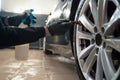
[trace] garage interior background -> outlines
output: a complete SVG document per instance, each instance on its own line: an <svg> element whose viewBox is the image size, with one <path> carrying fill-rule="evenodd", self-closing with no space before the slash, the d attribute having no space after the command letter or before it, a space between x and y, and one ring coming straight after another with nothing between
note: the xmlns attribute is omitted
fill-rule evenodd
<svg viewBox="0 0 120 80"><path fill-rule="evenodd" d="M50 12L54 9L57 4L58 0L0 0L0 15L5 16L10 16L15 14L13 13L21 13L25 11L23 10L34 9L33 15L34 14L36 14L37 20L37 24L34 25L38 26L42 26L45 25L45 21L47 18ZM39 40L35 42L31 43L30 44L30 48L41 48L42 44L42 39Z"/></svg>

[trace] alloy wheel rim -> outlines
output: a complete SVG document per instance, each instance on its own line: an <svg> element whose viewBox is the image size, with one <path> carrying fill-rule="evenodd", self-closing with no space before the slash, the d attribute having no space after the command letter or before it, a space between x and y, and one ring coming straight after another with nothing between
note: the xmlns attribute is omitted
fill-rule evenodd
<svg viewBox="0 0 120 80"><path fill-rule="evenodd" d="M117 79L120 74L120 67L118 64L116 68L116 66L115 61L119 61L118 58L114 59L113 58L112 56L114 55L113 51L114 49L117 53L118 55L120 52L120 39L119 35L117 36L114 35L115 32L120 22L119 17L120 19L120 9L119 2L116 0L86 0L80 12L78 20L79 20L81 24L79 25L77 25L76 32L76 48L77 56L80 68L85 78L85 79L90 80L94 80L92 79L99 80L104 80L102 79L108 80ZM109 8L112 4L114 7L113 12L112 10L110 15L109 16L109 11L108 6Z"/></svg>

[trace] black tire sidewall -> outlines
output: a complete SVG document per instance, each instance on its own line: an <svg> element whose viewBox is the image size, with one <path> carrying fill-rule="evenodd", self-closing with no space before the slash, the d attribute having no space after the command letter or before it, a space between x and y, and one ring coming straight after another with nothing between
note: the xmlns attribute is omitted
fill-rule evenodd
<svg viewBox="0 0 120 80"><path fill-rule="evenodd" d="M79 78L81 79L79 80L86 80L84 76L83 75L82 71L81 71L78 59L77 55L76 46L76 31L77 25L74 25L74 29L73 40L73 48L75 60L77 70ZM75 18L75 21L79 19L78 18L80 14L81 9L84 4L85 0L81 0L78 7Z"/></svg>

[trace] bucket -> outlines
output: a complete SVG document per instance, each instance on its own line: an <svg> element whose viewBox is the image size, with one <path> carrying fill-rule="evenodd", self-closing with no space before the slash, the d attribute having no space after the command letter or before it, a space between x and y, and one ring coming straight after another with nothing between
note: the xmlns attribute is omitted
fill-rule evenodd
<svg viewBox="0 0 120 80"><path fill-rule="evenodd" d="M27 60L29 56L29 44L23 44L21 45L15 46L15 59L20 60ZM28 27L24 24L22 22L19 26L19 28L23 28Z"/></svg>
<svg viewBox="0 0 120 80"><path fill-rule="evenodd" d="M20 60L27 60L29 56L29 44L25 44L21 45L15 46L15 59Z"/></svg>

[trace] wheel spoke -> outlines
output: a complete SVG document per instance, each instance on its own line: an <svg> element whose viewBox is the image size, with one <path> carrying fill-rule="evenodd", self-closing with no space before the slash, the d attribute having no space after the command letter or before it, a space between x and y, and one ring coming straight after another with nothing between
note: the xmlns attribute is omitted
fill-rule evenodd
<svg viewBox="0 0 120 80"><path fill-rule="evenodd" d="M120 18L119 11L120 13L120 11L117 7L116 9L112 16L110 20L110 22L115 21Z"/></svg>
<svg viewBox="0 0 120 80"><path fill-rule="evenodd" d="M119 52L120 52L120 38L115 38L117 39L113 38L115 39L106 39L105 41L107 45L116 50Z"/></svg>
<svg viewBox="0 0 120 80"><path fill-rule="evenodd" d="M97 26L102 27L105 22L105 19L107 18L105 18L107 14L106 10L107 12L107 4L108 0L98 0L98 13L99 17L98 15L98 21L99 25ZM100 17L100 15L101 15L101 16Z"/></svg>
<svg viewBox="0 0 120 80"><path fill-rule="evenodd" d="M96 60L96 47L94 47L94 48L90 53L86 60L84 65L83 66L83 72L87 73L85 74L89 74L89 73L92 67Z"/></svg>
<svg viewBox="0 0 120 80"><path fill-rule="evenodd" d="M120 75L120 65L119 68L116 73L115 73L113 78L110 80L117 80Z"/></svg>
<svg viewBox="0 0 120 80"><path fill-rule="evenodd" d="M108 55L105 50L106 49L102 49L102 47L99 51L99 52L101 55L101 60L104 72L105 76L106 76L107 80L109 80L113 77L115 73L115 68L114 70L113 64L110 58L111 58L110 52Z"/></svg>
<svg viewBox="0 0 120 80"><path fill-rule="evenodd" d="M99 51L98 53L97 60L97 64L96 71L95 80L102 80L103 76L103 70L101 62L101 56L100 58L101 55Z"/></svg>
<svg viewBox="0 0 120 80"><path fill-rule="evenodd" d="M109 22L108 24L107 22L107 26L103 27L105 28L105 33L103 34L108 35L113 34L114 30L115 32L116 27L118 27L120 20L118 15L119 15L120 10L118 9L116 9L111 18Z"/></svg>
<svg viewBox="0 0 120 80"><path fill-rule="evenodd" d="M91 22L90 21L85 15L82 15L79 19L86 29L87 29L92 33L94 33L94 24Z"/></svg>
<svg viewBox="0 0 120 80"><path fill-rule="evenodd" d="M79 57L78 55L79 59L83 59L87 56L88 56L91 51L92 51L95 46L95 44L94 46L93 44L89 46L80 52L80 53Z"/></svg>
<svg viewBox="0 0 120 80"><path fill-rule="evenodd" d="M104 34L107 35L113 35L114 32L117 27L119 27L120 23L120 19L115 19L117 20L114 20L106 24L106 26L104 26L105 32Z"/></svg>
<svg viewBox="0 0 120 80"><path fill-rule="evenodd" d="M103 27L105 28L105 33L103 34L108 35L113 34L117 26L118 28L120 24L120 21L119 16L120 18L119 14L120 10L118 9L116 9L109 22L108 24L107 22L107 26Z"/></svg>
<svg viewBox="0 0 120 80"><path fill-rule="evenodd" d="M93 39L92 33L91 35L90 33L81 31L82 32L77 32L77 35L79 39L86 39L90 40Z"/></svg>
<svg viewBox="0 0 120 80"><path fill-rule="evenodd" d="M98 20L97 11L97 4L95 0L90 0L89 4L93 18L96 25L98 24Z"/></svg>

